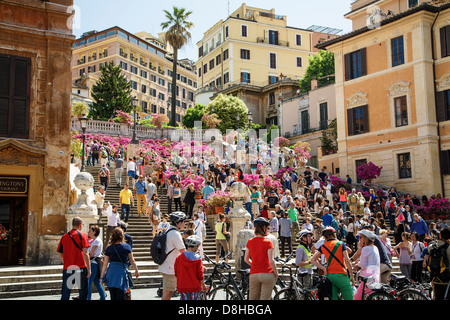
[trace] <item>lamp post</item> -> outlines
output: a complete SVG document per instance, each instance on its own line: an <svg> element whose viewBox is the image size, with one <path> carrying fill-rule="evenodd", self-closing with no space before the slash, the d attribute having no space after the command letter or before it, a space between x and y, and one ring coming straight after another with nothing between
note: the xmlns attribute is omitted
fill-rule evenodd
<svg viewBox="0 0 450 320"><path fill-rule="evenodd" d="M247 115L248 119L248 129L250 129L252 120L253 120L252 113L250 110Z"/></svg>
<svg viewBox="0 0 450 320"><path fill-rule="evenodd" d="M138 100L135 96L132 100L132 104L134 111L134 115L133 132L133 137L130 143L133 144L139 144L139 142L137 138L136 137L136 110L138 102Z"/></svg>
<svg viewBox="0 0 450 320"><path fill-rule="evenodd" d="M80 123L83 134L82 145L82 163L81 172L85 172L85 133L87 125L87 123L89 119L83 114L81 118L79 118Z"/></svg>
<svg viewBox="0 0 450 320"><path fill-rule="evenodd" d="M240 115L239 112L236 116L237 125L237 129L239 129L240 117Z"/></svg>

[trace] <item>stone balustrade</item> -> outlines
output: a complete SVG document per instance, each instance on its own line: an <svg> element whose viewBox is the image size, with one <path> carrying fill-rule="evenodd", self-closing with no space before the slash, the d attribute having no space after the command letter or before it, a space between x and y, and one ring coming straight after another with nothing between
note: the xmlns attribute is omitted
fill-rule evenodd
<svg viewBox="0 0 450 320"><path fill-rule="evenodd" d="M195 129L186 129L164 128L160 129L137 125L136 128L136 137L139 139L158 139L179 140L193 140L200 141L204 139L205 130ZM125 123L120 123L95 120L89 120L87 124L86 133L91 134L102 134L110 136L118 136L131 138L133 135L133 127ZM81 132L81 126L80 121L76 118L72 118L71 123L71 130Z"/></svg>

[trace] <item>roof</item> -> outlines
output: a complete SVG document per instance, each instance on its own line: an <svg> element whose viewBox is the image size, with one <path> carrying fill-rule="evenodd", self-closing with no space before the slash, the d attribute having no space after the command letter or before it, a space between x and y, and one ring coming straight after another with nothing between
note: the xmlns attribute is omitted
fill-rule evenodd
<svg viewBox="0 0 450 320"><path fill-rule="evenodd" d="M333 28L329 27L313 25L309 27L306 29L315 32L322 33L331 34L335 35L343 31L342 29Z"/></svg>
<svg viewBox="0 0 450 320"><path fill-rule="evenodd" d="M424 10L429 12L436 13L446 9L450 8L450 0L434 0L420 5L407 10L402 12L388 17L380 21L380 27L396 21L413 14ZM325 50L329 46L338 43L369 31L374 29L367 26L356 30L355 30L343 35L338 37L321 43L316 45L316 48Z"/></svg>

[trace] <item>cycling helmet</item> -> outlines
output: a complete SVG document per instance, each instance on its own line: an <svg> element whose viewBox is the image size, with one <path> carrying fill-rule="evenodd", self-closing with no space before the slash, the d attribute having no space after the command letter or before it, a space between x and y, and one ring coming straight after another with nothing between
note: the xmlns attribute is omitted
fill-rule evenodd
<svg viewBox="0 0 450 320"><path fill-rule="evenodd" d="M169 215L170 221L176 224L185 220L186 220L186 216L183 212L177 211L179 212L174 212Z"/></svg>
<svg viewBox="0 0 450 320"><path fill-rule="evenodd" d="M267 219L263 217L260 217L254 220L254 225L255 227L264 226L268 226L270 225L270 221Z"/></svg>
<svg viewBox="0 0 450 320"><path fill-rule="evenodd" d="M199 236L195 235L193 235L186 238L185 241L186 246L193 247L201 245L202 241L202 240Z"/></svg>
<svg viewBox="0 0 450 320"><path fill-rule="evenodd" d="M327 226L329 227L325 227L322 231L322 236L326 237L336 232L336 231L333 227Z"/></svg>
<svg viewBox="0 0 450 320"><path fill-rule="evenodd" d="M303 230L301 230L298 235L297 238L300 239L304 236L308 234L312 234L311 235L314 233L309 230L305 229Z"/></svg>

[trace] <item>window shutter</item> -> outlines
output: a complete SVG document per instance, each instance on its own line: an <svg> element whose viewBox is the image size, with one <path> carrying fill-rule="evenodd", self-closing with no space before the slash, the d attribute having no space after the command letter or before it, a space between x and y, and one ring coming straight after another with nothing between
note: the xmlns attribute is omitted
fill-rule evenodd
<svg viewBox="0 0 450 320"><path fill-rule="evenodd" d="M278 31L276 31L274 32L275 40L275 44L278 45L279 38Z"/></svg>
<svg viewBox="0 0 450 320"><path fill-rule="evenodd" d="M350 136L354 135L353 122L353 109L347 109L347 116L348 132L348 136Z"/></svg>
<svg viewBox="0 0 450 320"><path fill-rule="evenodd" d="M345 54L344 57L344 63L345 75L345 79L346 81L351 80L351 55L349 54Z"/></svg>
<svg viewBox="0 0 450 320"><path fill-rule="evenodd" d="M442 92L437 92L436 98L437 98L436 104L437 106L437 116L436 114L437 120L438 122L445 121L446 101L445 97L446 95L446 91L440 91Z"/></svg>
<svg viewBox="0 0 450 320"><path fill-rule="evenodd" d="M366 52L366 48L364 48L360 50L361 54L361 66L362 76L368 75L367 74L367 63Z"/></svg>
<svg viewBox="0 0 450 320"><path fill-rule="evenodd" d="M441 58L445 57L447 55L446 44L446 27L444 27L440 29L440 36L441 54Z"/></svg>
<svg viewBox="0 0 450 320"><path fill-rule="evenodd" d="M363 118L364 124L364 132L369 132L369 118L368 109L368 105L364 105L366 106L362 106L363 111L363 115L364 119Z"/></svg>
<svg viewBox="0 0 450 320"><path fill-rule="evenodd" d="M449 152L450 150L443 150L439 153L441 153L441 168L442 174L446 175L450 174L450 161Z"/></svg>

